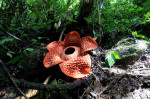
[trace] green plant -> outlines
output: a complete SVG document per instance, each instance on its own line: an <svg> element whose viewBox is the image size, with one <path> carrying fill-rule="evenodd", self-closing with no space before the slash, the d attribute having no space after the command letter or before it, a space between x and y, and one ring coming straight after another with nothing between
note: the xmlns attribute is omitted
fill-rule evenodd
<svg viewBox="0 0 150 99"><path fill-rule="evenodd" d="M136 32L138 31L134 31L133 33L132 31L132 34L134 37L141 38L146 40L150 40L145 36L140 34L140 35Z"/></svg>
<svg viewBox="0 0 150 99"><path fill-rule="evenodd" d="M105 62L106 66L111 67L115 64L116 60L116 59L120 59L119 55L115 52L114 51L110 51L107 55L106 53L105 60Z"/></svg>

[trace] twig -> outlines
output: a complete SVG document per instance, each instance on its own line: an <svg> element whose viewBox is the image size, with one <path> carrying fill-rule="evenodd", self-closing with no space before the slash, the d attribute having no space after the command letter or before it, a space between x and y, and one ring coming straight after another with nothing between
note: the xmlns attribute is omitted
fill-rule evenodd
<svg viewBox="0 0 150 99"><path fill-rule="evenodd" d="M59 40L60 42L62 39L62 37L66 28L65 26L64 28L60 35Z"/></svg>
<svg viewBox="0 0 150 99"><path fill-rule="evenodd" d="M6 67L2 61L1 59L0 62L0 63L3 68L5 72L8 76L11 81L16 89L27 99L29 99L20 89L17 85L15 81L13 79L9 73L8 69Z"/></svg>
<svg viewBox="0 0 150 99"><path fill-rule="evenodd" d="M86 89L81 96L80 99L83 99L84 94L88 91L91 86L92 86L93 82L91 82L91 83Z"/></svg>
<svg viewBox="0 0 150 99"><path fill-rule="evenodd" d="M45 50L47 48L42 47L44 48L36 46L35 46L26 42L15 36L8 32L1 29L0 30L2 31L8 35L21 42L34 48L39 48L37 49Z"/></svg>

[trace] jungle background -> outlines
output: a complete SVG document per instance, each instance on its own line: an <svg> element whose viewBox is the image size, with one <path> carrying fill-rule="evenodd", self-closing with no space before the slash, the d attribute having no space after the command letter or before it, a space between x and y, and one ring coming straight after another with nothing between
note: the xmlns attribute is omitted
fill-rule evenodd
<svg viewBox="0 0 150 99"><path fill-rule="evenodd" d="M26 79L24 80L40 83L44 82L44 81L48 75L50 69L46 70L43 65L42 62L46 52L44 48L52 41L58 41L60 38L62 41L66 34L72 31L78 31L81 37L86 36L90 36L94 38L97 42L100 47L105 50L109 49L113 46L119 41L125 38L131 37L132 38L142 39L148 41L150 40L150 0L0 0L0 58L5 64L8 69L11 76L20 79ZM51 99L57 99L58 92L52 92L51 94L47 93L41 94L37 97L33 97L33 99L44 97L54 97ZM1 85L1 89L12 85L3 82L10 82L3 79ZM68 96L63 91L59 97L66 99ZM32 59L35 54L40 56L36 59ZM55 78L52 83L58 84ZM8 95L12 95L16 92L12 91ZM27 64L33 65L33 67L28 67ZM0 72L3 72L2 68L0 68ZM64 83L63 81L59 81L59 83ZM38 64L39 68L35 68ZM43 75L40 71L44 71ZM23 90L27 90L25 87Z"/></svg>

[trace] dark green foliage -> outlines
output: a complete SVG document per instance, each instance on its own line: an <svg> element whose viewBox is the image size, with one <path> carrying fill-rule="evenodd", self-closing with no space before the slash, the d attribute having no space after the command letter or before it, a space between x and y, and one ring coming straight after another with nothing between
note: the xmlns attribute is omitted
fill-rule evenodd
<svg viewBox="0 0 150 99"><path fill-rule="evenodd" d="M115 43L116 42L120 39L124 37L126 37L131 36L131 32L137 24L140 24L148 22L148 21L145 20L149 18L150 17L146 14L150 11L148 9L146 10L145 8L149 8L150 10L150 5L149 0L145 0L141 6L137 5L139 4L134 3L135 0L134 1L130 0L106 0L104 3L104 8L102 9L101 20L101 24L103 28L104 34L104 41L106 38L107 43L111 43L112 46L113 44L111 42ZM143 34L145 34L144 30L142 33ZM143 0L139 0L137 1L141 1ZM148 5L145 5L146 4ZM146 16L148 17L145 17Z"/></svg>
<svg viewBox="0 0 150 99"><path fill-rule="evenodd" d="M64 0L58 1L60 0L21 0L23 1L17 0L4 0L0 1L0 16L1 14L0 21L0 29L7 31L23 40L23 41L27 42L36 46L45 46L44 43L46 44L50 43L53 39L52 37L51 39L51 33L55 31L55 35L57 33L56 30L57 29L59 24L59 20L64 18L65 14L67 14L70 10L69 17L66 18L66 25L72 22L73 20L73 15L77 16L78 14L78 6L79 1L74 0L68 1ZM33 51L29 49L30 45L23 44L17 41L13 38L7 35L2 31L0 31L0 47L1 47L0 51L0 55L2 59L9 59L5 61L11 64L20 63L18 64L23 64L28 57L28 54ZM57 35L57 39L54 40L58 40L59 37Z"/></svg>

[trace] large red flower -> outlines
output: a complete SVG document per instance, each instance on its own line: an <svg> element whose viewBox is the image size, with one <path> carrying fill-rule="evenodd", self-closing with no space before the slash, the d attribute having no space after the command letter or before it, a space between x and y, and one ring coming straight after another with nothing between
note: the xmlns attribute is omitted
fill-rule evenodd
<svg viewBox="0 0 150 99"><path fill-rule="evenodd" d="M69 33L68 33L65 38L64 41L56 41L52 42L46 46L49 51L46 55L43 61L45 67L48 68L57 64L59 64L60 67L63 73L68 76L75 78L81 78L89 74L91 65L91 60L89 54L85 54L84 52L91 50L96 49L98 46L95 40L89 36L84 37L80 38L80 36L77 31L73 31Z"/></svg>

